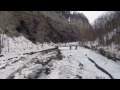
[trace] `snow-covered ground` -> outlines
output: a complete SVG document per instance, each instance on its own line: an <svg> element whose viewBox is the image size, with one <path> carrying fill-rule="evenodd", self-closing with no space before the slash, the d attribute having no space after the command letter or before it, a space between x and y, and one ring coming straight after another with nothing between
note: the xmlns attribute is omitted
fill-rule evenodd
<svg viewBox="0 0 120 90"><path fill-rule="evenodd" d="M0 57L0 79L4 79L8 78L8 80L11 76L12 75L13 75L20 72L22 70L27 67L29 67L26 69L29 69L25 72L24 73L30 72L27 74L29 74L32 69L32 68L36 67L40 66L38 67L42 66L42 62L43 64L48 61L47 57L54 56L54 54L58 54L54 51L47 53L44 51L46 50L37 52L30 54L32 53L22 54L15 57L5 59L1 59ZM28 70L31 69L30 71Z"/></svg>
<svg viewBox="0 0 120 90"><path fill-rule="evenodd" d="M86 47L86 46L92 50L94 50L96 52L100 53L99 50L102 49L103 49L105 53L104 57L105 55L107 58L108 55L113 58L117 58L115 59L120 61L120 45L116 45L116 44L112 42L111 44L106 46L102 46L98 44L98 40L97 40L93 42L91 42L89 41L83 44L85 45L82 46Z"/></svg>
<svg viewBox="0 0 120 90"><path fill-rule="evenodd" d="M16 38L9 38L9 53L8 50L8 37L6 36L4 36L4 41L3 43L4 47L2 50L3 57L0 57L0 79L12 78L13 79L120 79L120 62L115 62L112 60L108 59L105 57L89 49L85 49L84 47L80 47L80 45L77 50L73 46L71 51L69 45L76 45L80 44L77 42L62 44L58 44L59 48L59 50L54 49L50 50L50 49L55 47L55 44L51 43L38 44L36 45L31 42L23 37L23 36ZM47 50L42 52L39 52L43 50ZM30 52L36 52L31 54ZM62 57L62 61L61 59L58 59ZM60 49L60 53L59 51Z"/></svg>
<svg viewBox="0 0 120 90"><path fill-rule="evenodd" d="M56 58L51 59L51 61L45 65L43 65L40 63L38 62L36 65L36 61L38 60L42 62L45 61L45 62L49 60L51 57L56 56L57 52L53 50L53 52L51 52L44 54L37 53L31 56L30 54L28 59L28 55L26 60L31 60L32 61L27 61L27 63L23 63L27 65L19 71L14 74L14 79L27 79L31 77L35 77L32 79L120 79L120 62L115 62L106 58L106 57L100 55L96 53L95 52L88 49L86 49L82 47L78 47L77 51L73 46L72 50L69 50L69 47L60 47L60 50L62 54L62 60L59 60ZM1 78L5 78L5 74L7 77L7 74L3 71L0 70L1 73L4 73L4 75L2 74L0 74ZM89 60L89 58L94 61L94 63ZM100 68L97 67L98 65ZM21 60L20 62L22 63ZM20 64L19 61L18 63ZM47 69L48 67L48 71ZM97 66L96 65L97 63Z"/></svg>
<svg viewBox="0 0 120 90"><path fill-rule="evenodd" d="M115 61L109 60L107 58L100 55L90 50L80 47L79 46L78 50L72 49L74 50L69 50L69 48L65 47L59 49L61 50L63 56L64 56L63 60L59 61L55 61L53 64L53 68L54 68L49 75L46 75L48 76L44 78L51 79L73 79L77 78L88 79L97 79L95 78L104 79L112 79L107 74L100 70L101 69L96 68L95 64L92 63L88 58L88 57L92 59L95 63L99 65L99 67L103 68L105 70L115 79L119 79L120 77L120 65L117 61L117 63L113 62ZM45 77L40 77L43 78Z"/></svg>

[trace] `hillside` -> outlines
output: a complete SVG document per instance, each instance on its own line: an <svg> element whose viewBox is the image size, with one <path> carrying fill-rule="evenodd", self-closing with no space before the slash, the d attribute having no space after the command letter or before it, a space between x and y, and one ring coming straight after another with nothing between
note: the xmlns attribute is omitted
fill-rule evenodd
<svg viewBox="0 0 120 90"><path fill-rule="evenodd" d="M116 61L116 60L120 60L120 12L118 11L110 11L108 12L107 12L96 19L92 27L93 27L93 28L90 34L92 34L93 39L94 38L92 42L90 41L86 42L86 45L84 45L88 48L90 48L94 50L99 52L100 53L104 56L105 56L110 59L112 59Z"/></svg>
<svg viewBox="0 0 120 90"><path fill-rule="evenodd" d="M0 14L0 26L1 30L3 30L6 35L11 36L19 36L21 34L28 39L34 43L41 42L39 43L48 42L52 42L56 43L63 42L69 42L78 41L79 39L80 33L82 36L83 31L87 28L89 24L89 23L86 17L82 17L83 15L80 16L80 14L78 15L79 14L74 15L65 13L67 12L59 11L1 11ZM69 17L73 22L70 24L68 20ZM84 26L82 26L86 24L88 24L88 25Z"/></svg>
<svg viewBox="0 0 120 90"><path fill-rule="evenodd" d="M97 37L99 40L99 44L102 45L108 45L112 43L116 44L120 44L120 12L119 11L115 11L113 12L107 12L106 14L102 15L98 18L96 19L93 26L95 31L95 34L97 35L94 35L96 39Z"/></svg>
<svg viewBox="0 0 120 90"><path fill-rule="evenodd" d="M86 16L82 13L75 12L71 13L70 11L0 11L0 79L119 79L120 77L120 37L119 33L120 27L120 18L119 20L120 12L108 13L103 15L96 19L92 26Z"/></svg>

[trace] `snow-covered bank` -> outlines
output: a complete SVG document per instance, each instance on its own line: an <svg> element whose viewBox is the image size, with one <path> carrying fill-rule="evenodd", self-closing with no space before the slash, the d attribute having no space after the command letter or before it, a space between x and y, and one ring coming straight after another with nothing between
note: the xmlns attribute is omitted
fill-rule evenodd
<svg viewBox="0 0 120 90"><path fill-rule="evenodd" d="M93 41L95 42L88 42L84 43L83 47L88 48L95 51L96 52L97 52L106 57L109 59L113 59L115 61L120 61L120 45L117 45L113 43L109 44L111 45L104 46L100 46L98 43L98 41Z"/></svg>
<svg viewBox="0 0 120 90"><path fill-rule="evenodd" d="M15 37L11 38L5 35L1 38L3 38L3 42L2 43L3 47L2 50L2 54L5 56L3 57L4 59L7 58L13 57L17 55L17 56L24 53L28 53L34 51L35 52L36 51L43 50L51 48L54 48L55 46L55 44L51 43L42 43L44 44L39 43L35 44L28 40L24 37L23 36L17 37Z"/></svg>

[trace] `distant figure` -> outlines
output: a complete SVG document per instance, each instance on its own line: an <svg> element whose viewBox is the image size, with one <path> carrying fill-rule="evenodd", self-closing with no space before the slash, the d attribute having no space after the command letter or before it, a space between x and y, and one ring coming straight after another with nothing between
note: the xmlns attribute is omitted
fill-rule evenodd
<svg viewBox="0 0 120 90"><path fill-rule="evenodd" d="M77 45L76 48L77 50Z"/></svg>
<svg viewBox="0 0 120 90"><path fill-rule="evenodd" d="M44 46L42 43L41 47L43 50L43 46Z"/></svg>
<svg viewBox="0 0 120 90"><path fill-rule="evenodd" d="M70 45L70 49L71 51L71 47Z"/></svg>
<svg viewBox="0 0 120 90"><path fill-rule="evenodd" d="M55 46L56 49L58 49L58 46Z"/></svg>
<svg viewBox="0 0 120 90"><path fill-rule="evenodd" d="M66 43L65 41L65 45L66 47Z"/></svg>

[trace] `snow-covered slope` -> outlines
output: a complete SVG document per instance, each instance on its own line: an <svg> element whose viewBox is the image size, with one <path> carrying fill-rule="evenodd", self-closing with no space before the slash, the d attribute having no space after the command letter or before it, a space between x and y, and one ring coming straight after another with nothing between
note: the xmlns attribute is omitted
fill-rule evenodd
<svg viewBox="0 0 120 90"><path fill-rule="evenodd" d="M99 54L94 51L80 47L78 47L77 51L73 46L71 51L69 45L76 45L80 44L77 42L62 44L58 44L59 48L59 50L55 49L50 49L55 47L55 44L51 43L47 44L49 43L40 44L36 45L31 42L23 37L23 36L16 38L9 38L9 52L7 51L8 49L8 38L9 37L5 36L4 37L3 43L4 47L2 50L3 57L0 57L0 78L3 79L9 78L16 79L120 79L120 62L115 62L112 60L108 59L105 57ZM41 51L44 50L46 51ZM58 59L61 58L63 59ZM60 49L60 53L59 51Z"/></svg>
<svg viewBox="0 0 120 90"><path fill-rule="evenodd" d="M18 55L19 54L28 52L33 51L37 51L47 49L54 47L54 44L52 43L45 43L43 44L39 43L35 44L28 40L24 37L22 35L18 37L15 37L11 38L5 35L3 37L3 45L2 43L3 47L2 50L2 54L6 56L6 55L9 56L17 54Z"/></svg>
<svg viewBox="0 0 120 90"><path fill-rule="evenodd" d="M6 79L4 78L6 78L17 70L25 65L26 65L26 63L30 61L32 59L40 53L34 54L32 55L31 52L37 52L48 49L56 47L54 46L56 45L52 43L48 43L40 44L41 43L35 44L28 40L24 37L22 35L19 37L15 37L11 38L5 35L3 36L2 37L3 41L2 44L3 46L2 51L2 55L4 56L0 57L0 78ZM29 55L30 53L31 55Z"/></svg>

